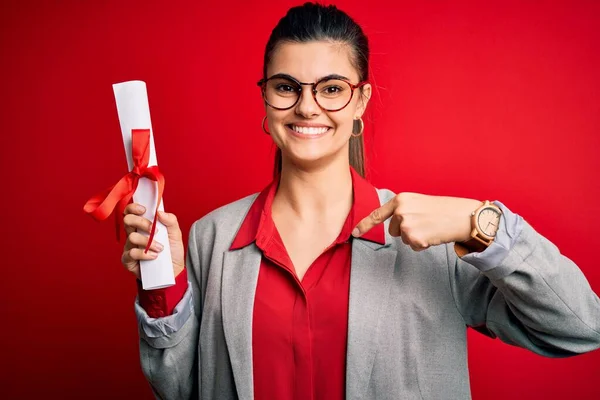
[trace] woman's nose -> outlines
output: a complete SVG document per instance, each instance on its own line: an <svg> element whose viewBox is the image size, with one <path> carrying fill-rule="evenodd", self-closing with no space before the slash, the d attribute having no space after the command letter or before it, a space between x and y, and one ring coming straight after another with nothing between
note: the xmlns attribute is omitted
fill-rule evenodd
<svg viewBox="0 0 600 400"><path fill-rule="evenodd" d="M320 115L321 110L318 104L316 102L312 90L307 88L301 91L299 95L300 97L298 103L295 108L296 108L296 113L306 118L310 118L316 115Z"/></svg>

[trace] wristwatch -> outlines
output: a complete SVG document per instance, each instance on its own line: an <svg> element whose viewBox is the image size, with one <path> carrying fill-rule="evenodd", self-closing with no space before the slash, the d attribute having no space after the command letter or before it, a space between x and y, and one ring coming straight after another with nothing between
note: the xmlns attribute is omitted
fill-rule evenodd
<svg viewBox="0 0 600 400"><path fill-rule="evenodd" d="M471 252L483 252L492 243L497 233L502 212L500 208L486 200L481 206L471 213L471 238L461 243L455 243L455 250L458 256L461 257Z"/></svg>

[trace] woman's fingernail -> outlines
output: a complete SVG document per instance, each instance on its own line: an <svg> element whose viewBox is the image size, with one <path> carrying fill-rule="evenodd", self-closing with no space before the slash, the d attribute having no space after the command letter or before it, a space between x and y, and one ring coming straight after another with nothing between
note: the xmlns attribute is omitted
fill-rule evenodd
<svg viewBox="0 0 600 400"><path fill-rule="evenodd" d="M360 235L360 232L358 228L354 228L354 230L352 232L352 236L357 237Z"/></svg>
<svg viewBox="0 0 600 400"><path fill-rule="evenodd" d="M164 247L161 243L157 242L155 242L154 246L159 252L163 250L164 248Z"/></svg>
<svg viewBox="0 0 600 400"><path fill-rule="evenodd" d="M157 253L153 251L148 251L148 253L147 253L150 257L154 258L158 257L158 253Z"/></svg>
<svg viewBox="0 0 600 400"><path fill-rule="evenodd" d="M145 212L145 208L142 206L138 206L137 205L136 210L141 213Z"/></svg>

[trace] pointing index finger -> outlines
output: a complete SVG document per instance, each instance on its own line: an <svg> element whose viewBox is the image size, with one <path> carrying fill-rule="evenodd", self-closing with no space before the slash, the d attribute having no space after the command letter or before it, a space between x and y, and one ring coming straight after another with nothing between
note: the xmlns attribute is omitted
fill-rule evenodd
<svg viewBox="0 0 600 400"><path fill-rule="evenodd" d="M396 207L396 198L394 197L386 203L380 207L372 211L369 215L359 222L351 234L355 237L359 237L370 230L375 226L383 222L392 216Z"/></svg>

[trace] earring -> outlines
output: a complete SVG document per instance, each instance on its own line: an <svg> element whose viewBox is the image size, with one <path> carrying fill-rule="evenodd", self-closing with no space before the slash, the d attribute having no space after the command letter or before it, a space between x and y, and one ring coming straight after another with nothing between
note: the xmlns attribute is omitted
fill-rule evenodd
<svg viewBox="0 0 600 400"><path fill-rule="evenodd" d="M267 119L267 116L265 115L262 120L262 129L265 134L270 135L270 133L265 127L265 123Z"/></svg>
<svg viewBox="0 0 600 400"><path fill-rule="evenodd" d="M364 124L362 118L361 119L360 117L353 120L353 124L352 135L354 137L358 137L362 135L364 131Z"/></svg>

